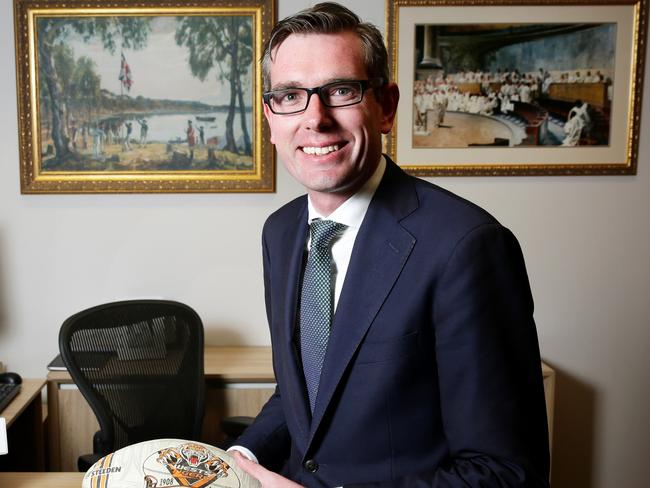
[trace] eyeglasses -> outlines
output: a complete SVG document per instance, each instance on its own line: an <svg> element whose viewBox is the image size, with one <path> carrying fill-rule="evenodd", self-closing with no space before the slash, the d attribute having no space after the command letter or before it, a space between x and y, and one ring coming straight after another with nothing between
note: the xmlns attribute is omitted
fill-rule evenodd
<svg viewBox="0 0 650 488"><path fill-rule="evenodd" d="M381 77L367 80L349 80L332 82L318 87L310 88L295 87L268 91L263 94L263 100L274 114L283 115L293 114L305 111L313 94L317 94L324 106L332 108L349 106L360 103L366 90L383 86L384 81Z"/></svg>

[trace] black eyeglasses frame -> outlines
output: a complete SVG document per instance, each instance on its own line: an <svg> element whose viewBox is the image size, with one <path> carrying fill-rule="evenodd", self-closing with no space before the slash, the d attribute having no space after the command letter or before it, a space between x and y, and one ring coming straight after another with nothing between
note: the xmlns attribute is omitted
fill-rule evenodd
<svg viewBox="0 0 650 488"><path fill-rule="evenodd" d="M329 108L338 108L350 106L362 103L365 92L370 89L385 86L385 79L380 77L363 80L352 79L350 80L338 80L316 87L311 88L299 87L291 87L275 90L271 90L267 92L263 93L263 102L268 106L272 113L279 115L290 115L304 112L308 107L312 95L317 94L321 102L325 106ZM322 90L326 88L339 83L359 83L361 87L361 95L358 101L341 105L330 105L323 99ZM285 91L290 89L295 90L301 90L307 92L307 100L304 108L289 112L276 112L271 105L271 98L273 94Z"/></svg>

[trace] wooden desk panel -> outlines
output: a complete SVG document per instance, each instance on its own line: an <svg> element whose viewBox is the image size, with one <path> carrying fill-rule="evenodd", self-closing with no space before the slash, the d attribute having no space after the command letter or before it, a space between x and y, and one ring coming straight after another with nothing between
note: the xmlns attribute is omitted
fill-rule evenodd
<svg viewBox="0 0 650 488"><path fill-rule="evenodd" d="M554 409L555 381L556 373L552 368L545 363L542 362L542 370L546 408L548 425L549 437L549 447L552 452L553 429Z"/></svg>
<svg viewBox="0 0 650 488"><path fill-rule="evenodd" d="M52 454L58 452L61 460L60 469L64 471L77 471L77 460L80 455L93 452L93 434L99 430L99 424L92 410L77 388L72 388L58 389L58 401L60 412L58 419L59 442L55 442L50 437L50 459L52 459ZM55 423L55 417L50 417L50 424Z"/></svg>
<svg viewBox="0 0 650 488"><path fill-rule="evenodd" d="M0 487L7 488L81 488L84 473L73 473L69 472L51 473L30 473L0 472Z"/></svg>

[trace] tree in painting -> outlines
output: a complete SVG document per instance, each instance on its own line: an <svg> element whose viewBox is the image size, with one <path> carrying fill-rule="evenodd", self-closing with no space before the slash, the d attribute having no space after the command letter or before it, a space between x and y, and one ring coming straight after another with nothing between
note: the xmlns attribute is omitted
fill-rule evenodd
<svg viewBox="0 0 650 488"><path fill-rule="evenodd" d="M230 99L226 121L225 146L227 150L235 153L239 152L234 135L233 125L236 111L239 110L244 149L244 154L252 154L251 140L246 125L244 94L242 80L247 74L251 65L253 55L251 22L249 17L231 16L213 17L179 17L179 25L176 34L176 42L187 47L189 51L189 63L192 74L203 81L214 68L218 82L228 83L230 88Z"/></svg>
<svg viewBox="0 0 650 488"><path fill-rule="evenodd" d="M119 44L122 48L140 49L146 45L149 29L149 20L145 17L99 17L73 18L46 17L39 19L38 30L38 48L40 72L43 88L43 94L51 119L50 130L54 148L56 161L63 162L71 157L68 111L68 104L73 92L85 96L97 89L95 83L75 87L73 83L74 61L71 54L65 52L66 39L73 32L83 36L87 41L93 38L99 39L105 49L114 53ZM79 74L78 82L85 77L88 82L88 69L92 67L86 61L78 68L87 74ZM82 88L79 92L72 88Z"/></svg>

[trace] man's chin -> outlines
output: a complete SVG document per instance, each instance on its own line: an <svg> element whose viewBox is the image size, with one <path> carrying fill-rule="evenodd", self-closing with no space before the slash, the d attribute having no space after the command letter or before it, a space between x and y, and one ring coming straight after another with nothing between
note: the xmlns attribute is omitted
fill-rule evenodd
<svg viewBox="0 0 650 488"><path fill-rule="evenodd" d="M359 177L353 180L331 177L329 178L312 179L308 184L303 183L309 192L315 192L323 194L336 195L348 197L355 193L363 184Z"/></svg>
<svg viewBox="0 0 650 488"><path fill-rule="evenodd" d="M313 180L304 185L308 190L312 192L325 193L335 193L339 190L339 186L335 180Z"/></svg>

